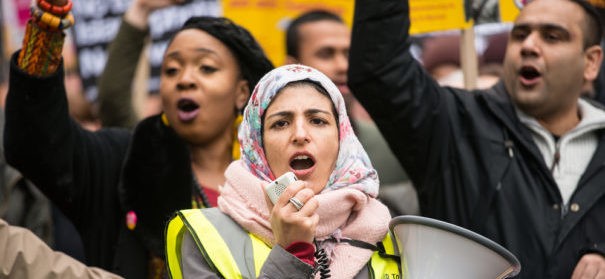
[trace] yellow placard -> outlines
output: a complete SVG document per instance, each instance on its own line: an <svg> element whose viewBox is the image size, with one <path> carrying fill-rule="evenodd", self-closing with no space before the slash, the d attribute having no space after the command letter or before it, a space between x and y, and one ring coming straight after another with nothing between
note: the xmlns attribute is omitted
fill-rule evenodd
<svg viewBox="0 0 605 279"><path fill-rule="evenodd" d="M352 22L354 3L352 0L222 0L224 16L247 28L259 42L272 62L277 66L283 65L285 58L285 31L289 22L294 18L304 12L314 9L320 9L329 11L339 15L350 27Z"/></svg>
<svg viewBox="0 0 605 279"><path fill-rule="evenodd" d="M458 0L409 0L410 10L410 18L411 22L410 33L414 34L431 32L458 29L464 29L472 25L472 21L466 21L465 16L464 1Z"/></svg>
<svg viewBox="0 0 605 279"><path fill-rule="evenodd" d="M503 22L514 22L520 11L520 10L527 1L521 0L500 0L499 3L500 21Z"/></svg>

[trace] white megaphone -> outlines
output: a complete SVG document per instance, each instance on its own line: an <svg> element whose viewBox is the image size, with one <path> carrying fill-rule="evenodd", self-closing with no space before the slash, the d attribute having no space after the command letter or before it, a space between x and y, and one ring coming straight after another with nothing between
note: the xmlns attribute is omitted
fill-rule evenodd
<svg viewBox="0 0 605 279"><path fill-rule="evenodd" d="M393 218L390 222L390 228L397 241L398 249L401 256L401 266L404 279L438 279L442 278L457 279L495 279L506 278L517 275L522 267L519 262L513 254L498 244L478 234L471 231L446 222L419 216L406 215Z"/></svg>

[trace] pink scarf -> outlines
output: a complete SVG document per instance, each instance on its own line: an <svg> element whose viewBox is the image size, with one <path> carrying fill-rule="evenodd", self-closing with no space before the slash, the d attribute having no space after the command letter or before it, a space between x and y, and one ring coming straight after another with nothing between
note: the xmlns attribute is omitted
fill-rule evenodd
<svg viewBox="0 0 605 279"><path fill-rule="evenodd" d="M347 187L332 191L324 192L316 195L319 205L317 212L320 218L319 224L316 232L316 239L320 241L331 238L338 240L342 238L360 240L371 244L375 244L383 239L388 230L388 224L391 218L388 209L375 199L354 187ZM258 178L247 169L242 160L232 162L225 173L226 183L220 189L218 204L219 209L235 220L238 224L270 245L274 246L274 239L269 220L270 212L266 202L263 187L267 182ZM330 257L330 270L333 278L353 278L365 265L369 260L373 252L369 250L352 246L347 243L327 241L321 244Z"/></svg>

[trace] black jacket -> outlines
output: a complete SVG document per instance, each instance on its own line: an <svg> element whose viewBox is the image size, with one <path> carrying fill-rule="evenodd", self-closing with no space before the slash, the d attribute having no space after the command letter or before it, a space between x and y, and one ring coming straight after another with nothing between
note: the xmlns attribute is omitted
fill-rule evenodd
<svg viewBox="0 0 605 279"><path fill-rule="evenodd" d="M4 142L6 160L37 185L72 221L82 236L87 264L113 271L127 278L147 278L150 254L163 259L164 251L164 226L174 211L191 207L192 190L194 185L188 149L171 128L164 126L159 116L154 116L144 120L138 125L133 134L126 129L106 128L93 132L85 130L69 117L63 82L63 71L62 67L53 75L41 78L30 76L20 70L16 64L16 54L11 60L9 92L7 97ZM126 229L125 216L130 209L137 213L138 221L134 231Z"/></svg>
<svg viewBox="0 0 605 279"><path fill-rule="evenodd" d="M468 91L441 87L428 75L409 53L408 31L409 21L407 0L384 0L378 4L371 0L357 0L350 57L349 85L353 93L373 117L391 148L409 174L418 191L421 211L424 215L453 223L475 231L501 244L515 254L522 263L522 270L518 278L570 278L574 268L581 255L589 250L605 254L605 204L605 132L599 130L599 144L594 156L579 182L578 186L569 203L580 205L569 211L562 207L562 199L557 186L527 128L519 120L502 83L489 90Z"/></svg>

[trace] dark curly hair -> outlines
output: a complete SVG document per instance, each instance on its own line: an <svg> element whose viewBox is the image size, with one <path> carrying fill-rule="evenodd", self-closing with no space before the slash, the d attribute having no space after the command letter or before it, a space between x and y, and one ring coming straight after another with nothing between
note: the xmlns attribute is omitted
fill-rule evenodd
<svg viewBox="0 0 605 279"><path fill-rule="evenodd" d="M236 24L228 18L221 17L197 16L189 18L173 37L181 31L188 29L198 29L206 32L219 40L227 46L236 57L243 77L247 81L251 91L253 90L259 80L268 72L274 68L273 64L267 57L261 47L248 30Z"/></svg>

